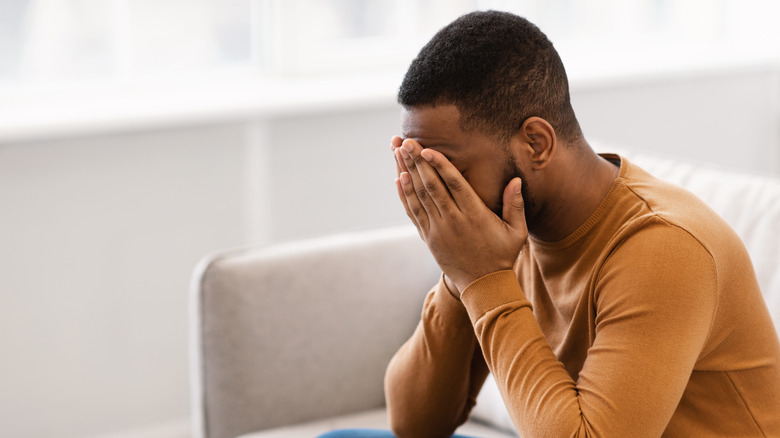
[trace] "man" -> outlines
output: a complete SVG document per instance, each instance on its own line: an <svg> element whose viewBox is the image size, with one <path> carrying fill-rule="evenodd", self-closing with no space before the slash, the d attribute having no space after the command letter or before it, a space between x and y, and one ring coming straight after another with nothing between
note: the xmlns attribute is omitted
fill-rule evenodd
<svg viewBox="0 0 780 438"><path fill-rule="evenodd" d="M653 437L780 436L780 343L761 295L748 254L731 228L692 194L654 178L619 155L595 155L584 138L570 104L567 77L557 52L543 33L526 19L492 10L465 15L438 32L413 61L398 92L402 108L402 136L391 141L398 168L397 190L403 205L442 270L442 279L426 297L420 325L387 366L385 387L391 427L398 437L446 437L466 420L488 372L492 372L514 424L522 437L561 436Z"/></svg>

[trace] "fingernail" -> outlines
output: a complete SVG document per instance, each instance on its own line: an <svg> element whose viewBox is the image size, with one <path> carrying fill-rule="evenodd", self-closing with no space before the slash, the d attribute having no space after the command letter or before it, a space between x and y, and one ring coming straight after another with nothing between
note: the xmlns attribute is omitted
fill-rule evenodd
<svg viewBox="0 0 780 438"><path fill-rule="evenodd" d="M409 184L410 182L410 176L408 172L401 172L400 177L402 184Z"/></svg>
<svg viewBox="0 0 780 438"><path fill-rule="evenodd" d="M405 146L404 146L400 148L399 149L399 150L403 158L410 158L410 156Z"/></svg>
<svg viewBox="0 0 780 438"><path fill-rule="evenodd" d="M411 142L410 141L406 141L402 143L402 148L408 152L412 152L413 150L413 146Z"/></svg>
<svg viewBox="0 0 780 438"><path fill-rule="evenodd" d="M427 161L431 161L433 157L430 151L426 149L425 149L421 151L420 155Z"/></svg>
<svg viewBox="0 0 780 438"><path fill-rule="evenodd" d="M515 194L522 194L522 180L518 178L519 182L515 184Z"/></svg>

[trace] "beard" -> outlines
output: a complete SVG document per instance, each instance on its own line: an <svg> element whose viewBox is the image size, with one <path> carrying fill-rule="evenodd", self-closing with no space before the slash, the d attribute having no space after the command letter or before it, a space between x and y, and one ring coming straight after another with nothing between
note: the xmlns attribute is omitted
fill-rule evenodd
<svg viewBox="0 0 780 438"><path fill-rule="evenodd" d="M538 207L534 198L530 193L529 187L523 173L516 163L515 158L508 154L505 166L503 170L504 182L503 187L505 188L513 178L519 177L522 181L521 193L524 201L524 211L526 219L526 223L529 230L531 230L538 216ZM500 195L497 206L492 210L498 217L503 219L503 191Z"/></svg>

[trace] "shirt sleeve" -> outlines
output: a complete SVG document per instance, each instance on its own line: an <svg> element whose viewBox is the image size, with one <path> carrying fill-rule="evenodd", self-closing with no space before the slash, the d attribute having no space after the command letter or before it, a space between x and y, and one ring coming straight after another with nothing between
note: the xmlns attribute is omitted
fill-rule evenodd
<svg viewBox="0 0 780 438"><path fill-rule="evenodd" d="M717 279L712 258L699 242L683 230L668 225L649 227L626 239L597 270L594 294L595 336L578 379L574 381L554 355L533 315L531 305L525 296L513 271L500 271L478 279L463 291L462 297L488 365L493 374L514 424L522 437L555 436L655 436L661 436L681 398L695 363L702 350L709 332L717 305Z"/></svg>
<svg viewBox="0 0 780 438"><path fill-rule="evenodd" d="M385 377L385 391L390 427L398 437L448 437L467 419L488 371L468 316L461 302L450 293L442 279L427 295L424 303L421 320L410 339L401 347L389 363Z"/></svg>

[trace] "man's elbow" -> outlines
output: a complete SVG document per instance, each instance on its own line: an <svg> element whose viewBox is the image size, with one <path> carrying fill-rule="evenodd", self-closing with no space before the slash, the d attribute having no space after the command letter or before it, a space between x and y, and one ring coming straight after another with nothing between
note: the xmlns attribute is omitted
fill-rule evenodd
<svg viewBox="0 0 780 438"><path fill-rule="evenodd" d="M387 397L388 426L397 438L448 438L453 434L458 425L458 416L447 412L431 408L432 406L427 403L420 404L418 400L407 398L403 401L397 398Z"/></svg>
<svg viewBox="0 0 780 438"><path fill-rule="evenodd" d="M414 422L407 419L399 419L397 415L393 416L388 410L388 425L393 434L398 438L413 438L423 436L417 431L419 431Z"/></svg>
<svg viewBox="0 0 780 438"><path fill-rule="evenodd" d="M389 412L388 419L389 426L394 435L398 438L448 438L455 432L452 428L441 424L437 424L437 422L419 415L400 417Z"/></svg>
<svg viewBox="0 0 780 438"><path fill-rule="evenodd" d="M446 406L429 397L430 391L426 389L425 383L418 380L408 363L398 358L403 349L403 347L390 362L385 373L384 385L389 427L397 438L447 438L451 436L457 426L458 415L450 412Z"/></svg>

